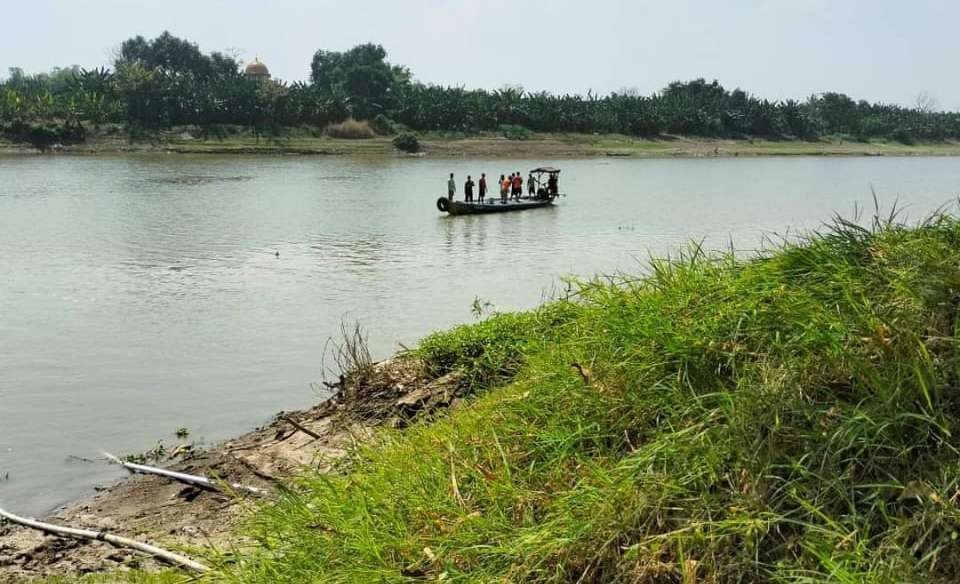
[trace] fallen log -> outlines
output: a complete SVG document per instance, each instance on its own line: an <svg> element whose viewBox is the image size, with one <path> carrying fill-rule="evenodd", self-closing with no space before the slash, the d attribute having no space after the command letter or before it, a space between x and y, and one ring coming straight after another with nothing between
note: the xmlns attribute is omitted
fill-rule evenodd
<svg viewBox="0 0 960 584"><path fill-rule="evenodd" d="M0 508L0 517L14 523L33 529L56 535L81 539L104 541L113 545L137 550L174 565L198 572L205 572L210 571L208 567L189 558L152 545L102 531L97 531L60 526L21 517L6 511Z"/></svg>
<svg viewBox="0 0 960 584"><path fill-rule="evenodd" d="M224 492L223 484L225 484L234 490L258 496L263 496L267 494L265 490L236 483L221 483L203 476L193 475L124 461L109 453L103 452L110 462L120 465L131 473L150 474L161 476L210 490Z"/></svg>

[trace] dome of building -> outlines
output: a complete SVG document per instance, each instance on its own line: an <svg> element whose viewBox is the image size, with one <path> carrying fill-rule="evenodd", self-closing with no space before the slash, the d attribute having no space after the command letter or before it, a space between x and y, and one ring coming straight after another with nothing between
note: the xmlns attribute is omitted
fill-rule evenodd
<svg viewBox="0 0 960 584"><path fill-rule="evenodd" d="M247 65L245 69L245 75L248 77L260 79L269 79L270 75L269 70L266 65L261 62L258 57L255 60Z"/></svg>

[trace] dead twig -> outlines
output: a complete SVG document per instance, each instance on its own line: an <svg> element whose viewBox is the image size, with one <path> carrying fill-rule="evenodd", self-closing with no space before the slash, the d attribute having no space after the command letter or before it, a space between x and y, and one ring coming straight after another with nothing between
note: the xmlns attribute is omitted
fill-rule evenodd
<svg viewBox="0 0 960 584"><path fill-rule="evenodd" d="M327 362L327 354L332 358L334 364L339 371L335 371L329 367L324 367L324 377L330 376L338 379L337 385L343 388L347 375L361 378L369 372L373 365L367 337L363 329L357 321L349 327L344 319L340 321L340 342L332 337L328 338L324 351L324 362Z"/></svg>
<svg viewBox="0 0 960 584"><path fill-rule="evenodd" d="M81 539L105 541L113 545L137 550L172 564L198 572L205 572L210 571L208 567L187 557L174 553L152 545L102 531L96 531L66 527L45 523L31 519L21 517L0 509L0 517L14 523L33 529L56 535Z"/></svg>
<svg viewBox="0 0 960 584"><path fill-rule="evenodd" d="M288 422L298 430L317 440L321 439L321 435L307 428L300 424L296 421L290 416L284 415L283 419Z"/></svg>

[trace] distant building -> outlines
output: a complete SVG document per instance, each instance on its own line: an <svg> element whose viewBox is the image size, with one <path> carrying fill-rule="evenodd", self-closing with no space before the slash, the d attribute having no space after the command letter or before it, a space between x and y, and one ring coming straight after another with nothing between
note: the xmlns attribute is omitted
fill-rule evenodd
<svg viewBox="0 0 960 584"><path fill-rule="evenodd" d="M271 75L267 66L260 61L258 56L252 62L248 64L245 69L245 76L248 78L259 81L271 80Z"/></svg>

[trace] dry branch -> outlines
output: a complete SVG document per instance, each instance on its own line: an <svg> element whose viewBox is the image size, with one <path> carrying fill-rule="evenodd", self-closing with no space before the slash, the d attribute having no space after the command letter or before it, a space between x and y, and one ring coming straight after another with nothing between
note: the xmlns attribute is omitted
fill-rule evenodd
<svg viewBox="0 0 960 584"><path fill-rule="evenodd" d="M284 416L283 419L288 422L298 430L317 440L321 439L321 435L305 427L296 421L290 416Z"/></svg>
<svg viewBox="0 0 960 584"><path fill-rule="evenodd" d="M14 523L37 530L56 535L84 539L105 541L113 545L137 550L172 564L199 572L209 571L208 567L184 556L138 541L105 532L59 526L21 517L8 512L0 508L0 517Z"/></svg>
<svg viewBox="0 0 960 584"><path fill-rule="evenodd" d="M161 476L211 490L223 492L222 485L218 482L203 476L187 474L149 466L126 462L111 454L104 452L103 454L112 462L120 465L132 473L151 474ZM261 489L236 483L226 483L231 489L259 496L263 496L267 493Z"/></svg>

